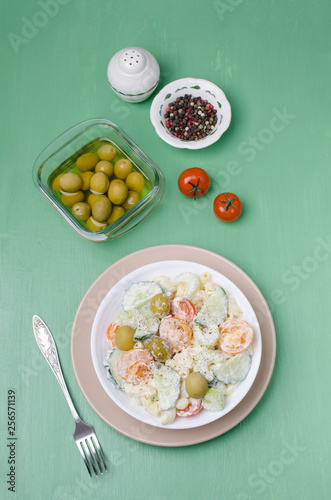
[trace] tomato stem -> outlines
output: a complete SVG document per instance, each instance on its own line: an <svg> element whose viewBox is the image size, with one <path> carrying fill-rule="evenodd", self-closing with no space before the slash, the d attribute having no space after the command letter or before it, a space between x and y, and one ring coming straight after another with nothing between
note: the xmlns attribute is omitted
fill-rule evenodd
<svg viewBox="0 0 331 500"><path fill-rule="evenodd" d="M232 206L238 210L240 209L233 203L237 198L235 196L234 198L230 200L227 195L226 193L223 193L226 199L225 201L223 200L219 200L221 204L222 203L225 204L225 209L227 213L228 211L230 206Z"/></svg>
<svg viewBox="0 0 331 500"><path fill-rule="evenodd" d="M203 193L203 190L199 188L200 177L199 176L196 186L194 183L190 182L188 182L192 187L193 188L186 192L189 193L194 193L194 198L196 201L197 193Z"/></svg>

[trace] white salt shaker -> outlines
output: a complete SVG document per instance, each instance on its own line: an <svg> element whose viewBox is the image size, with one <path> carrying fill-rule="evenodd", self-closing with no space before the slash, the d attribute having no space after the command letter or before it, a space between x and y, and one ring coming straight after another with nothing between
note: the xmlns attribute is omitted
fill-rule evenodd
<svg viewBox="0 0 331 500"><path fill-rule="evenodd" d="M136 47L131 47L120 50L112 57L109 63L107 71L107 75L110 86L117 96L126 101L131 102L141 102L148 98L154 91L159 83L160 69L157 61L151 53L144 49Z"/></svg>

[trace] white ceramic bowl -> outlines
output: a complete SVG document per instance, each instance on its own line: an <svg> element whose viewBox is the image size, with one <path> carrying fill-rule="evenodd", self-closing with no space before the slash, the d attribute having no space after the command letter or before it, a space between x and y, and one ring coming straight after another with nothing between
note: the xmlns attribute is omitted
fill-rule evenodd
<svg viewBox="0 0 331 500"><path fill-rule="evenodd" d="M139 268L123 277L107 294L100 305L93 323L91 337L91 352L93 365L98 378L109 397L124 411L136 419L151 425L168 429L182 429L198 427L209 423L225 415L240 403L253 384L259 368L262 350L262 344L260 327L254 311L247 298L234 283L221 274L205 266L193 262L170 260L150 264ZM189 418L183 418L177 417L172 424L164 426L142 406L135 405L126 393L118 389L107 377L106 369L103 365L103 361L109 348L106 339L106 332L110 323L116 320L118 314L121 309L121 303L124 292L133 281L152 280L156 275L163 274L172 277L186 271L190 271L199 274L206 272L210 273L214 282L223 286L230 295L234 296L238 305L243 312L243 317L253 328L255 335L253 343L254 353L252 359L252 366L245 380L241 382L237 390L226 398L225 410L216 413L203 410L197 415Z"/></svg>
<svg viewBox="0 0 331 500"><path fill-rule="evenodd" d="M151 107L150 114L150 118L156 132L162 140L174 147L178 148L195 149L202 149L216 142L229 127L231 120L231 107L223 91L213 83L206 80L193 78L184 78L172 82L165 86L154 98ZM212 104L217 111L217 123L214 131L204 138L196 141L185 141L174 136L166 129L164 116L165 111L169 104L185 94L190 94L194 97L200 97Z"/></svg>

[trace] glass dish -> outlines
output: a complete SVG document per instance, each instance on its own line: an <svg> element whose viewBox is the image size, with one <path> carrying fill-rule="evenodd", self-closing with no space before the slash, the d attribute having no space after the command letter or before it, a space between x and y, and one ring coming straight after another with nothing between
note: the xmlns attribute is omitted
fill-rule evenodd
<svg viewBox="0 0 331 500"><path fill-rule="evenodd" d="M127 135L123 130L114 123L105 119L90 119L75 126L65 132L51 143L38 157L33 168L33 181L38 190L55 209L80 236L92 241L107 241L118 237L126 233L135 227L151 213L161 200L164 191L165 183L163 174L157 166ZM70 158L75 158L89 151L97 149L104 141L113 144L123 157L129 158L137 171L141 172L150 188L149 192L132 208L116 221L102 230L95 232L91 231L80 221L73 216L71 209L63 205L51 186L51 181L66 168L66 161Z"/></svg>

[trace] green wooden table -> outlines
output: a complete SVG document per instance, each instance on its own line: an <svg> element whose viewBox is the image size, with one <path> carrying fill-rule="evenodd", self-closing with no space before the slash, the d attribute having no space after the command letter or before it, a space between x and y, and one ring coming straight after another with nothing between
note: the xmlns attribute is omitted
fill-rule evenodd
<svg viewBox="0 0 331 500"><path fill-rule="evenodd" d="M3 4L1 19L1 195L1 437L1 498L17 498L21 500L92 499L150 500L187 499L327 499L330 493L330 343L329 318L331 242L329 185L330 181L330 28L331 8L328 0L310 0L180 2L81 0L19 0ZM80 392L71 367L69 342L72 321L83 294L100 273L121 257L145 247L168 243L190 244L217 252L237 264L255 281L267 299L274 318L278 344L276 367L269 387L255 410L239 425L219 438L194 447L165 449L134 442L111 429L93 412ZM157 210L136 230L112 242L99 244L84 240L74 233L36 191L30 175L35 158L48 143L72 125L92 117L105 117L118 123L163 170L167 184L165 194ZM173 80L191 75L213 81L223 89L232 105L233 119L229 130L215 145L200 151L177 150L160 141L149 120L150 99L138 105L121 102L112 92L105 77L109 58L124 46L139 46L151 51L160 63L162 80L159 88ZM34 313L44 318L54 333L69 389L84 420L92 424L104 448L110 471L104 478L89 479L72 437L73 421L56 382L35 343L30 322ZM179 194L176 183L180 171L191 166L201 166L209 172L213 183L209 194L195 203ZM241 219L225 226L212 215L213 197L226 189L240 196L244 207ZM9 390L16 391L15 494L8 490L9 459L7 403Z"/></svg>

